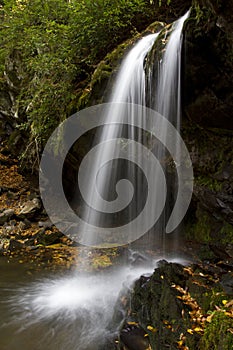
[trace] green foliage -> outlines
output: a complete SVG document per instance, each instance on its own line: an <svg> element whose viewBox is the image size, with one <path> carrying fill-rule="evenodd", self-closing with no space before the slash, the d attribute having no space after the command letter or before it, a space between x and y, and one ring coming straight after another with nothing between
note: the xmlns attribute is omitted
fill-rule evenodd
<svg viewBox="0 0 233 350"><path fill-rule="evenodd" d="M127 38L131 37L133 33L143 29L145 25L151 22L153 17L149 1L143 0L69 0L7 0L0 9L0 16L2 20L0 27L0 83L5 81L4 71L12 83L19 117L17 121L19 130L24 130L25 135L29 136L28 144L24 153L26 158L31 154L40 153L47 139L56 126L67 117L76 111L77 102L80 95L79 91L86 85L95 69L97 64L110 51Z"/></svg>
<svg viewBox="0 0 233 350"><path fill-rule="evenodd" d="M197 218L197 222L196 222L189 227L186 234L187 238L196 240L205 243L207 243L211 241L211 223L210 218L208 214L202 210L198 209L196 214Z"/></svg>
<svg viewBox="0 0 233 350"><path fill-rule="evenodd" d="M233 226L230 224L226 222L224 222L223 226L220 231L220 233L222 236L222 243L227 244L233 244Z"/></svg>
<svg viewBox="0 0 233 350"><path fill-rule="evenodd" d="M157 0L158 6L161 7L162 5L162 0ZM169 5L170 5L171 1L172 0L166 0L166 4ZM150 1L150 3L153 4L157 1L151 0Z"/></svg>
<svg viewBox="0 0 233 350"><path fill-rule="evenodd" d="M119 0L99 0L94 2L89 0L85 0L76 3L72 2L72 12L76 15L72 16L73 40L74 50L77 46L81 50L80 54L85 58L87 63L97 63L102 58L114 47L120 42L128 37L137 30L136 18L139 15L143 17L144 10L146 12L145 1L141 0Z"/></svg>
<svg viewBox="0 0 233 350"><path fill-rule="evenodd" d="M199 176L194 180L196 180L196 184L199 186L202 186L207 188L211 190L212 191L218 192L222 190L223 183L220 181L216 179L206 176Z"/></svg>
<svg viewBox="0 0 233 350"><path fill-rule="evenodd" d="M196 27L194 31L195 37L201 37L203 36L203 32L208 32L210 28L214 22L215 16L212 6L206 3L203 4L202 1L198 0L193 0L193 4L190 16L190 20L194 20L196 24Z"/></svg>
<svg viewBox="0 0 233 350"><path fill-rule="evenodd" d="M206 326L203 337L202 336L200 347L201 350L219 350L217 349L227 350L232 349L233 345L232 328L232 320L225 312L221 310L222 311L214 311L212 314L212 319L210 323Z"/></svg>

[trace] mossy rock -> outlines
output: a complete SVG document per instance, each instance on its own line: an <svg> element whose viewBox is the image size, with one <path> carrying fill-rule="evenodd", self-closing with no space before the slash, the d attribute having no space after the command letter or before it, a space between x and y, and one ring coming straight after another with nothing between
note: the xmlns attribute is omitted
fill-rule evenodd
<svg viewBox="0 0 233 350"><path fill-rule="evenodd" d="M106 102L109 95L109 91L111 91L113 82L116 76L119 66L126 54L130 49L142 36L159 31L164 25L162 22L158 22L156 21L149 26L145 31L122 43L118 46L110 53L106 55L105 59L100 62L92 75L91 80L87 87L83 91L79 98L77 106L79 110L93 105L101 103Z"/></svg>
<svg viewBox="0 0 233 350"><path fill-rule="evenodd" d="M207 325L205 329L204 334L200 342L200 350L228 350L233 348L232 324L232 318L226 315L226 312L222 311L214 311L212 316L211 322Z"/></svg>
<svg viewBox="0 0 233 350"><path fill-rule="evenodd" d="M159 349L161 350L182 348L186 346L190 349L220 349L227 350L231 348L232 344L232 336L231 332L232 318L232 306L229 301L231 297L225 293L219 279L221 273L217 266L205 264L197 264L186 267L173 263L169 263L165 261L160 261L157 268L151 277L142 276L135 284L134 290L131 294L131 301L130 305L132 318L137 322L147 331L152 349ZM217 331L220 326L220 337Z"/></svg>
<svg viewBox="0 0 233 350"><path fill-rule="evenodd" d="M177 297L178 293L174 288L170 287L175 284L185 287L185 282L188 276L184 271L182 265L168 263L164 261L161 261L158 268L150 278L142 277L136 282L131 302L133 314L137 315L137 318L144 329L148 329L149 338L152 349L177 349L177 343L180 333L185 332L186 327L188 328L189 323L188 316L188 307L184 312L182 317L183 304ZM148 326L152 327L157 330L155 332L149 330Z"/></svg>

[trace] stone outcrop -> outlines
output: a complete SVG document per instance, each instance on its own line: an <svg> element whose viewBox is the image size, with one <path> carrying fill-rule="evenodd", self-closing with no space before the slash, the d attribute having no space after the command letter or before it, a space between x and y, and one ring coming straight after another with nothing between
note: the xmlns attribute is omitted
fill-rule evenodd
<svg viewBox="0 0 233 350"><path fill-rule="evenodd" d="M185 267L176 263L169 263L163 260L158 263L158 267L150 277L143 276L137 281L131 294L130 309L127 317L128 325L123 327L122 332L122 342L128 341L133 334L134 327L138 329L138 335L141 326L141 343L146 332L150 345L139 349L151 349L155 350L176 349L201 349L210 350L219 348L224 349L229 349L232 344L232 336L228 329L232 321L232 304L227 302L233 294L233 282L231 274L228 272L229 266L224 268L211 264L202 264ZM226 292L230 295L225 294L222 286L227 286L223 281L231 278L231 287ZM221 337L216 337L215 333L215 326L221 333ZM215 317L213 324L209 326ZM226 306L224 310L224 303Z"/></svg>
<svg viewBox="0 0 233 350"><path fill-rule="evenodd" d="M194 168L195 182L193 201L189 212L192 223L193 223L190 236L202 241L211 242L233 243L232 211L233 207L232 199L233 189L232 174L233 141L232 137L233 125L232 121L233 101L233 61L232 57L233 41L233 1L197 0L193 4L189 20L186 22L184 31L183 70L183 137L189 150Z"/></svg>

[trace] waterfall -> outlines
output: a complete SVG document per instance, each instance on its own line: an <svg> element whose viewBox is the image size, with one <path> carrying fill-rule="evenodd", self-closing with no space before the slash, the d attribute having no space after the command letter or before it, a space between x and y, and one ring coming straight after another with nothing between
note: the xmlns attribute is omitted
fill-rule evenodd
<svg viewBox="0 0 233 350"><path fill-rule="evenodd" d="M153 49L149 52L146 67L146 75L147 79L146 83L147 93L146 102L149 107L157 111L173 124L180 134L181 114L181 65L182 43L182 31L184 22L189 17L190 10L186 14L166 28L160 32L159 41L155 41ZM160 233L160 244L162 244L164 253L166 250L166 237L164 228L167 220L170 215L172 206L174 205L174 200L177 184L174 172L172 174L173 178L167 181L167 186L168 200L163 213L158 223L157 229ZM173 145L177 157L175 166L179 166L181 162L181 143L179 138L175 138ZM157 157L161 160L168 158L165 148L161 144L156 148ZM170 136L164 122L164 125L161 130L166 145ZM175 249L177 245L179 237L174 232L173 237L173 248ZM165 165L165 171L168 178L168 172Z"/></svg>
<svg viewBox="0 0 233 350"><path fill-rule="evenodd" d="M83 211L79 242L89 246L117 246L132 242L140 237L140 233L133 235L131 231L142 229L146 233L145 227L148 226L147 231L153 229L152 217L160 218L160 231L164 230L168 218L161 213L168 210L160 207L165 206L165 195L168 188L168 198L171 191L175 193L176 189L168 187L162 177L162 172L166 172L166 163L161 170L156 163L153 167L152 162L146 153L145 147L150 150L159 161L166 159L165 146L170 143L169 139L167 121L171 122L179 131L180 127L181 82L180 82L182 31L183 24L189 13L187 13L169 27L169 35L165 29L163 53L156 51L156 47L164 32L149 35L144 37L136 43L121 64L104 117L106 123L96 134L94 143L95 149L83 162L85 170L79 172L79 182L84 190L81 192L86 204ZM158 128L155 120L148 124L146 107L149 107L164 116ZM175 161L177 166L182 162L179 158L181 145L180 137L175 137L172 147L176 155ZM150 199L150 208L144 211L144 217L140 216L140 222L135 219L140 211L143 211L146 200L145 191L154 191ZM151 129L159 128L159 143L152 137ZM153 190L147 186L148 178L153 181ZM177 213L183 209L176 208ZM111 214L113 219L108 222ZM84 180L80 178L82 173ZM139 144L144 146L140 149ZM140 121L136 122L139 116ZM146 174L146 179L142 172ZM122 238L125 234L126 238Z"/></svg>
<svg viewBox="0 0 233 350"><path fill-rule="evenodd" d="M117 161L114 167L105 167L101 169L101 165L105 164L112 159L119 160L121 151L116 147L109 147L104 144L107 140L121 140L123 148L124 136L125 132L122 125L125 121L122 117L122 102L136 104L145 106L146 100L146 95L144 61L147 54L159 33L149 35L138 41L125 58L121 66L109 101L111 106L107 111L105 117L107 123L96 136L97 142L104 145L100 151L97 150L94 162L90 162L90 168L86 171L89 175L83 187L89 191L85 191L85 199L89 206L85 209L83 217L84 224L81 228L82 236L79 241L83 244L92 246L98 244L98 230L89 229L89 225L85 224L90 222L100 228L106 220L106 215L100 213L113 213L117 205L117 199L111 203L104 201L100 198L99 193L105 198L114 191L113 187L117 182L119 174L120 163ZM139 140L141 135L135 135L135 127L131 125L127 125L126 135L128 139L135 140ZM132 195L127 199L124 192L121 205L118 209L119 212L131 201ZM124 176L127 177L131 171L131 178L138 175L127 166ZM134 215L135 207L126 214L131 217ZM133 109L130 113L130 119L134 118ZM98 182L98 170L102 170ZM141 116L142 125L145 122L143 116ZM96 190L96 180L98 183L98 194ZM118 121L118 125L110 124ZM90 208L95 208L99 211L94 211ZM136 205L140 198L136 198ZM105 244L101 241L101 245ZM118 199L120 197L118 192Z"/></svg>

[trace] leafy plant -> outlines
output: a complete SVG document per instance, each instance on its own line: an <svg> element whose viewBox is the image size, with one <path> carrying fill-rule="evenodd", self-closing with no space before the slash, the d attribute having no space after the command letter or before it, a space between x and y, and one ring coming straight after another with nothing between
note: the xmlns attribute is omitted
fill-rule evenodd
<svg viewBox="0 0 233 350"><path fill-rule="evenodd" d="M94 1L88 0L74 0L70 1L62 0L10 0L4 2L0 14L2 21L0 35L1 48L0 53L0 83L4 83L6 77L13 89L14 103L17 109L18 118L16 122L19 129L24 130L28 143L23 154L26 159L35 152L31 149L37 147L36 153L40 153L47 139L56 126L76 110L77 102L84 82L88 80L95 69L97 63L110 51L134 32L141 30L145 20L149 22L148 18L154 14L149 14L148 2L144 0L98 0Z"/></svg>

